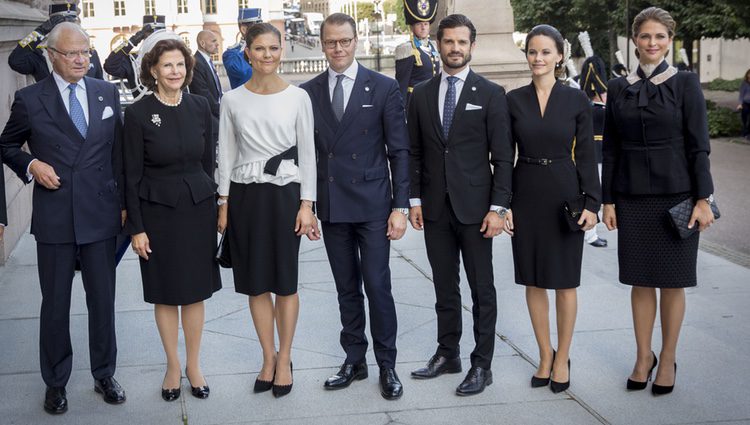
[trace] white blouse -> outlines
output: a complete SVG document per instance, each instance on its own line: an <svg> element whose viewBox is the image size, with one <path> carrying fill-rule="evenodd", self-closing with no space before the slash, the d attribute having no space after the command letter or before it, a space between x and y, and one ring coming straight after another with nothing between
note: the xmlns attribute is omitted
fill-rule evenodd
<svg viewBox="0 0 750 425"><path fill-rule="evenodd" d="M290 85L279 93L264 95L253 93L242 85L224 94L221 102L218 146L219 195L228 197L230 182L243 183L270 183L281 186L291 183L300 183L300 199L316 201L316 163L314 141L314 121L311 102L307 92L295 86ZM275 176L263 173L266 161L296 145L298 150L298 166L291 160L282 160Z"/></svg>

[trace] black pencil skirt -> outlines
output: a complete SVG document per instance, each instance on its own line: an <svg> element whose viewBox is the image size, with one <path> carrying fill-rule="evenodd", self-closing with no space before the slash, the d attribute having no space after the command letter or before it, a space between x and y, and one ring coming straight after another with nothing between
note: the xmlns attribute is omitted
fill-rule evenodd
<svg viewBox="0 0 750 425"><path fill-rule="evenodd" d="M228 230L233 273L236 292L252 296L256 296L268 292L283 296L296 294L298 281L298 257L300 242L300 237L295 234L294 229L300 202L300 183L292 183L282 186L266 183L256 183L244 184L232 182L229 189Z"/></svg>
<svg viewBox="0 0 750 425"><path fill-rule="evenodd" d="M660 288L683 288L697 285L696 273L697 255L699 244L699 232L685 239L681 239L672 227L669 217L668 210L689 197L689 193L653 196L635 196L617 195L615 204L618 229L619 280L626 285Z"/></svg>

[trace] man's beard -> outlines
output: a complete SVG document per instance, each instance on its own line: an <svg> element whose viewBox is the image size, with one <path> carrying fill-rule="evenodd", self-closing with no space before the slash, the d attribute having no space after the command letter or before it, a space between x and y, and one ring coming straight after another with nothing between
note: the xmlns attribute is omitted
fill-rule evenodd
<svg viewBox="0 0 750 425"><path fill-rule="evenodd" d="M468 64L471 60L472 58L471 53L470 53L465 56L464 56L462 61L460 63L456 64L455 65L449 62L445 57L441 57L444 66L448 68L454 69L458 69L463 67Z"/></svg>

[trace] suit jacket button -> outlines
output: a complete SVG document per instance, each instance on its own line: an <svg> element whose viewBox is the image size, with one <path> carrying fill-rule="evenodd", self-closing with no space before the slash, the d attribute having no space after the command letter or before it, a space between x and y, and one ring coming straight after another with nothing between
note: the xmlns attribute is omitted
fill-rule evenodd
<svg viewBox="0 0 750 425"><path fill-rule="evenodd" d="M332 182L334 181L334 177L332 176L330 176L328 180L330 181L328 182Z"/></svg>
<svg viewBox="0 0 750 425"><path fill-rule="evenodd" d="M328 156L329 159L332 159L334 157L333 153L329 153Z"/></svg>
<svg viewBox="0 0 750 425"><path fill-rule="evenodd" d="M353 160L356 160L357 158L357 154L355 153L356 154L352 154L352 156L351 156Z"/></svg>
<svg viewBox="0 0 750 425"><path fill-rule="evenodd" d="M445 149L444 154L448 154L449 152L449 150L447 149Z"/></svg>
<svg viewBox="0 0 750 425"><path fill-rule="evenodd" d="M103 166L99 166L98 169L99 171L103 171Z"/></svg>

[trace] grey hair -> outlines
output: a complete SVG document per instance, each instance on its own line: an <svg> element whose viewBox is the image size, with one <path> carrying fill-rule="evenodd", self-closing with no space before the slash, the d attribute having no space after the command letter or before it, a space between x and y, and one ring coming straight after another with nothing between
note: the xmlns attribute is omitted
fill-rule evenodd
<svg viewBox="0 0 750 425"><path fill-rule="evenodd" d="M90 44L90 40L89 36L83 28L79 25L75 23L69 22L63 22L56 25L48 35L46 41L45 46L55 48L56 45L61 33L67 30L75 31L79 33L85 37L87 44Z"/></svg>

